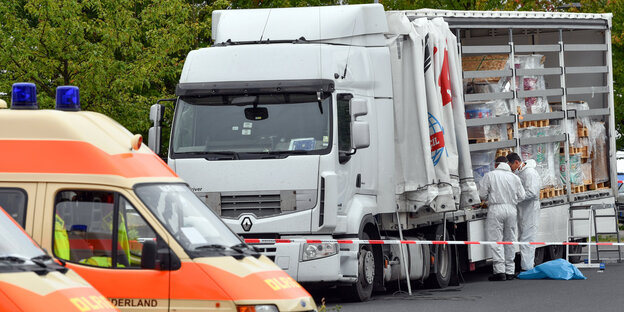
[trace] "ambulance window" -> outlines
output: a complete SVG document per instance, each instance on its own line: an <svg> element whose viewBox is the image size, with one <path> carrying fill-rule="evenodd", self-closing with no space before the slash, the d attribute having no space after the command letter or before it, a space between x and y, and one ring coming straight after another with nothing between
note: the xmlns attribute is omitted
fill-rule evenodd
<svg viewBox="0 0 624 312"><path fill-rule="evenodd" d="M116 192L75 190L77 191L62 191L57 194L55 202L54 249L55 256L70 261L98 267L141 268L141 253L143 242L147 240L156 240L156 234L147 224L128 200Z"/></svg>
<svg viewBox="0 0 624 312"><path fill-rule="evenodd" d="M128 266L132 268L140 268L143 244L147 240L159 241L156 234L134 207L125 198L121 197L120 200L120 210L118 223L119 225L119 241L129 260ZM126 226L126 236L122 235L124 231L123 226ZM127 248L123 246L125 245L124 240L127 239ZM118 260L118 266L122 263Z"/></svg>
<svg viewBox="0 0 624 312"><path fill-rule="evenodd" d="M25 226L27 197L26 192L20 189L8 188L6 189L0 189L0 206L19 224L23 227Z"/></svg>

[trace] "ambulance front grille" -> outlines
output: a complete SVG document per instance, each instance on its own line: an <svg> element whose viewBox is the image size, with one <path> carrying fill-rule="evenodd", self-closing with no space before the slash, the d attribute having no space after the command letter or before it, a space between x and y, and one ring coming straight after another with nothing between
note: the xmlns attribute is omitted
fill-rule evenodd
<svg viewBox="0 0 624 312"><path fill-rule="evenodd" d="M280 205L281 201L280 194L256 194L234 195L227 195L221 194L221 216L227 218L238 218L241 214L250 213L258 217L264 217L278 215L281 213L281 209Z"/></svg>

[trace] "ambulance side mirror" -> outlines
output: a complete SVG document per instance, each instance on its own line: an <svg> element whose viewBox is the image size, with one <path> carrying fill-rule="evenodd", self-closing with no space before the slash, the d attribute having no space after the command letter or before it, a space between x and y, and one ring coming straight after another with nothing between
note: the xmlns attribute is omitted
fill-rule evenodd
<svg viewBox="0 0 624 312"><path fill-rule="evenodd" d="M141 260L141 268L146 269L156 269L157 250L157 246L156 241L152 240L145 240L142 247Z"/></svg>

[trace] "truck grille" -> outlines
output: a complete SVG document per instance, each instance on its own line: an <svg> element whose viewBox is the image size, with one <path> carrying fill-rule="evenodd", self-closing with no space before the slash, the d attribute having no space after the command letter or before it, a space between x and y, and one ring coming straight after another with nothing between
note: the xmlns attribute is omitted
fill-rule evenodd
<svg viewBox="0 0 624 312"><path fill-rule="evenodd" d="M281 214L281 207L280 209L281 198L279 192L278 194L262 194L240 195L225 195L221 194L221 216L228 218L237 218L244 213L249 213L253 214L257 217L266 217Z"/></svg>
<svg viewBox="0 0 624 312"><path fill-rule="evenodd" d="M249 244L255 247L259 252L270 259L270 260L275 261L276 253L276 248L274 244Z"/></svg>

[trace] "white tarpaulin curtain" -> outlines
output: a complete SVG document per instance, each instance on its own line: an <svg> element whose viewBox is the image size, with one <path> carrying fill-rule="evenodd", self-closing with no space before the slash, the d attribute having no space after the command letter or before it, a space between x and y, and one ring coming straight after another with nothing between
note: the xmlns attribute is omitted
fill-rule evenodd
<svg viewBox="0 0 624 312"><path fill-rule="evenodd" d="M413 26L404 14L399 12L387 12L390 35L388 39L392 62L393 95L395 116L395 174L397 186L396 190L397 194L404 194L419 207L432 204L438 193L436 181L436 174L431 154L424 65L424 38L414 31Z"/></svg>
<svg viewBox="0 0 624 312"><path fill-rule="evenodd" d="M388 43L390 50L393 81L395 120L395 134L397 194L403 194L418 207L427 205L438 211L453 210L460 197L462 206L479 203L478 194L473 178L466 131L462 89L458 56L454 36L442 19L430 21L425 18L417 19L410 22L403 12L388 12L387 17L389 26Z"/></svg>
<svg viewBox="0 0 624 312"><path fill-rule="evenodd" d="M471 160L465 116L465 108L463 98L463 93L462 70L460 62L460 58L457 47L457 38L450 30L448 24L441 18L435 18L430 22L436 26L440 34L444 37L448 54L449 91L452 103L451 116L448 118L453 118L451 123L454 127L452 133L455 137L453 148L456 156L452 161L456 163L457 173L460 183L461 196L460 205L462 207L470 206L480 202L476 184L474 181ZM454 178L454 172L451 172L451 178Z"/></svg>

